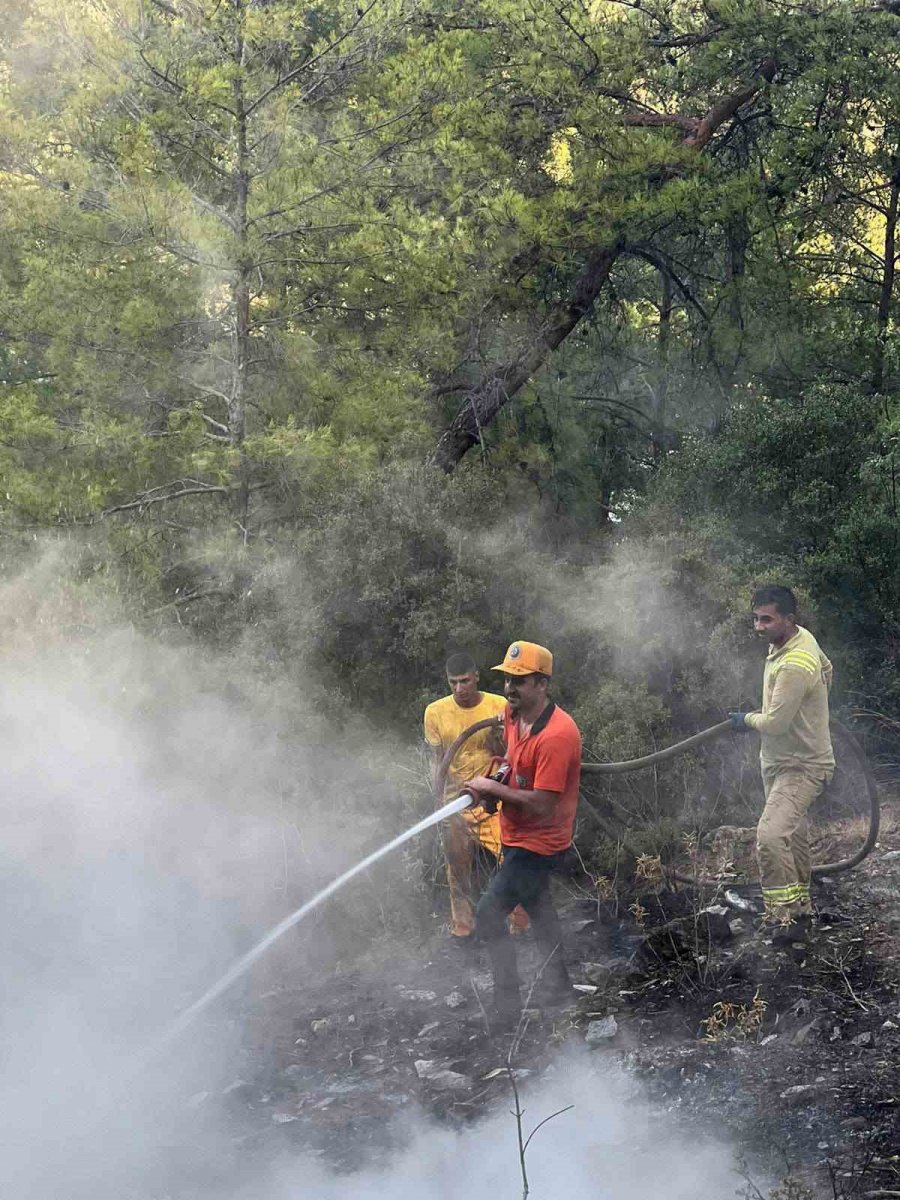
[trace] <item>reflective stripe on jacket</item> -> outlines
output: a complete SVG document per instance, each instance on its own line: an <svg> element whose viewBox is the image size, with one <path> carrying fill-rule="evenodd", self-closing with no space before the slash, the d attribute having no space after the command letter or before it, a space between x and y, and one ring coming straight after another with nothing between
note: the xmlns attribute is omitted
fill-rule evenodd
<svg viewBox="0 0 900 1200"><path fill-rule="evenodd" d="M832 680L832 665L809 630L799 626L797 633L781 647L770 647L764 671L762 711L746 715L746 724L761 733L761 762L767 766L803 766L833 770L835 760L830 736L828 696Z"/></svg>

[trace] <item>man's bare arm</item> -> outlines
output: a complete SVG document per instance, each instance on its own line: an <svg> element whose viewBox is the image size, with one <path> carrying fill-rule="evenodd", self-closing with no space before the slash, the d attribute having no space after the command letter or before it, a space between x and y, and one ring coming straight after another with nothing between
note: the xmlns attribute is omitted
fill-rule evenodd
<svg viewBox="0 0 900 1200"><path fill-rule="evenodd" d="M443 799L438 794L439 770L445 751L441 746L432 746L430 748L432 752L431 769L431 775L432 789L434 794L437 799Z"/></svg>

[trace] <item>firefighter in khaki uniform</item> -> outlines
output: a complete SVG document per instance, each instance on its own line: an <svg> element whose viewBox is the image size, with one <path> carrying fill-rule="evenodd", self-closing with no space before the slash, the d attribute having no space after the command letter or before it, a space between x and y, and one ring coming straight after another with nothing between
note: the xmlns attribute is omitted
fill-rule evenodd
<svg viewBox="0 0 900 1200"><path fill-rule="evenodd" d="M835 760L830 736L828 696L832 679L832 666L811 633L797 623L797 602L792 592L782 586L757 588L751 599L755 631L770 642L764 673L762 712L729 714L736 731L757 730L761 736L761 769L767 802L757 829L757 853L767 922L782 926L782 936L791 940L804 937L812 914L810 898L811 865L807 811L833 775Z"/></svg>
<svg viewBox="0 0 900 1200"><path fill-rule="evenodd" d="M464 943L473 935L475 926L473 901L477 900L477 871L479 850L487 854L493 867L500 856L501 847L499 815L476 806L447 821L445 845L451 914L450 934ZM467 654L455 654L446 661L446 671L451 694L428 705L424 715L424 738L434 752L433 760L435 775L445 752L460 733L478 721L491 717L501 717L506 707L505 697L478 690L479 674L474 660ZM442 802L454 799L472 777L488 773L495 750L502 751L502 735L499 720L497 732L487 729L472 736L460 748L449 768ZM511 931L519 933L529 926L527 915L519 908L510 917Z"/></svg>

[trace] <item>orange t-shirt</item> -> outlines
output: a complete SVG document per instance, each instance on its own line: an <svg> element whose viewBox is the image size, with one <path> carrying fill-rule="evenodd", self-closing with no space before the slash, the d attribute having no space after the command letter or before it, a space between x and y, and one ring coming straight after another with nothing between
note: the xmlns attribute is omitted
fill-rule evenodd
<svg viewBox="0 0 900 1200"><path fill-rule="evenodd" d="M558 793L558 798L548 815L534 816L512 806L501 806L500 821L502 844L508 847L521 847L539 854L550 855L567 849L571 844L579 793L581 757L581 737L577 726L569 714L551 702L538 718L527 735L521 739L518 719L512 717L508 706L504 715L507 752L505 757L511 768L508 787L524 790L542 790Z"/></svg>

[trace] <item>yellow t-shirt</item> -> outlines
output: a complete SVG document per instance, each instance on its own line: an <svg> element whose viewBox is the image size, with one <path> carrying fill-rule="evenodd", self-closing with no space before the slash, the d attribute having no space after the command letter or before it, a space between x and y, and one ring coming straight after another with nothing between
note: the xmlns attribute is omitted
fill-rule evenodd
<svg viewBox="0 0 900 1200"><path fill-rule="evenodd" d="M424 733L426 742L436 749L446 750L461 732L478 721L502 714L506 706L505 697L482 691L482 698L477 706L466 708L459 706L451 694L428 705L424 715ZM445 801L459 794L466 782L486 769L492 756L488 743L492 730L486 729L475 734L463 744L449 767L445 791Z"/></svg>

